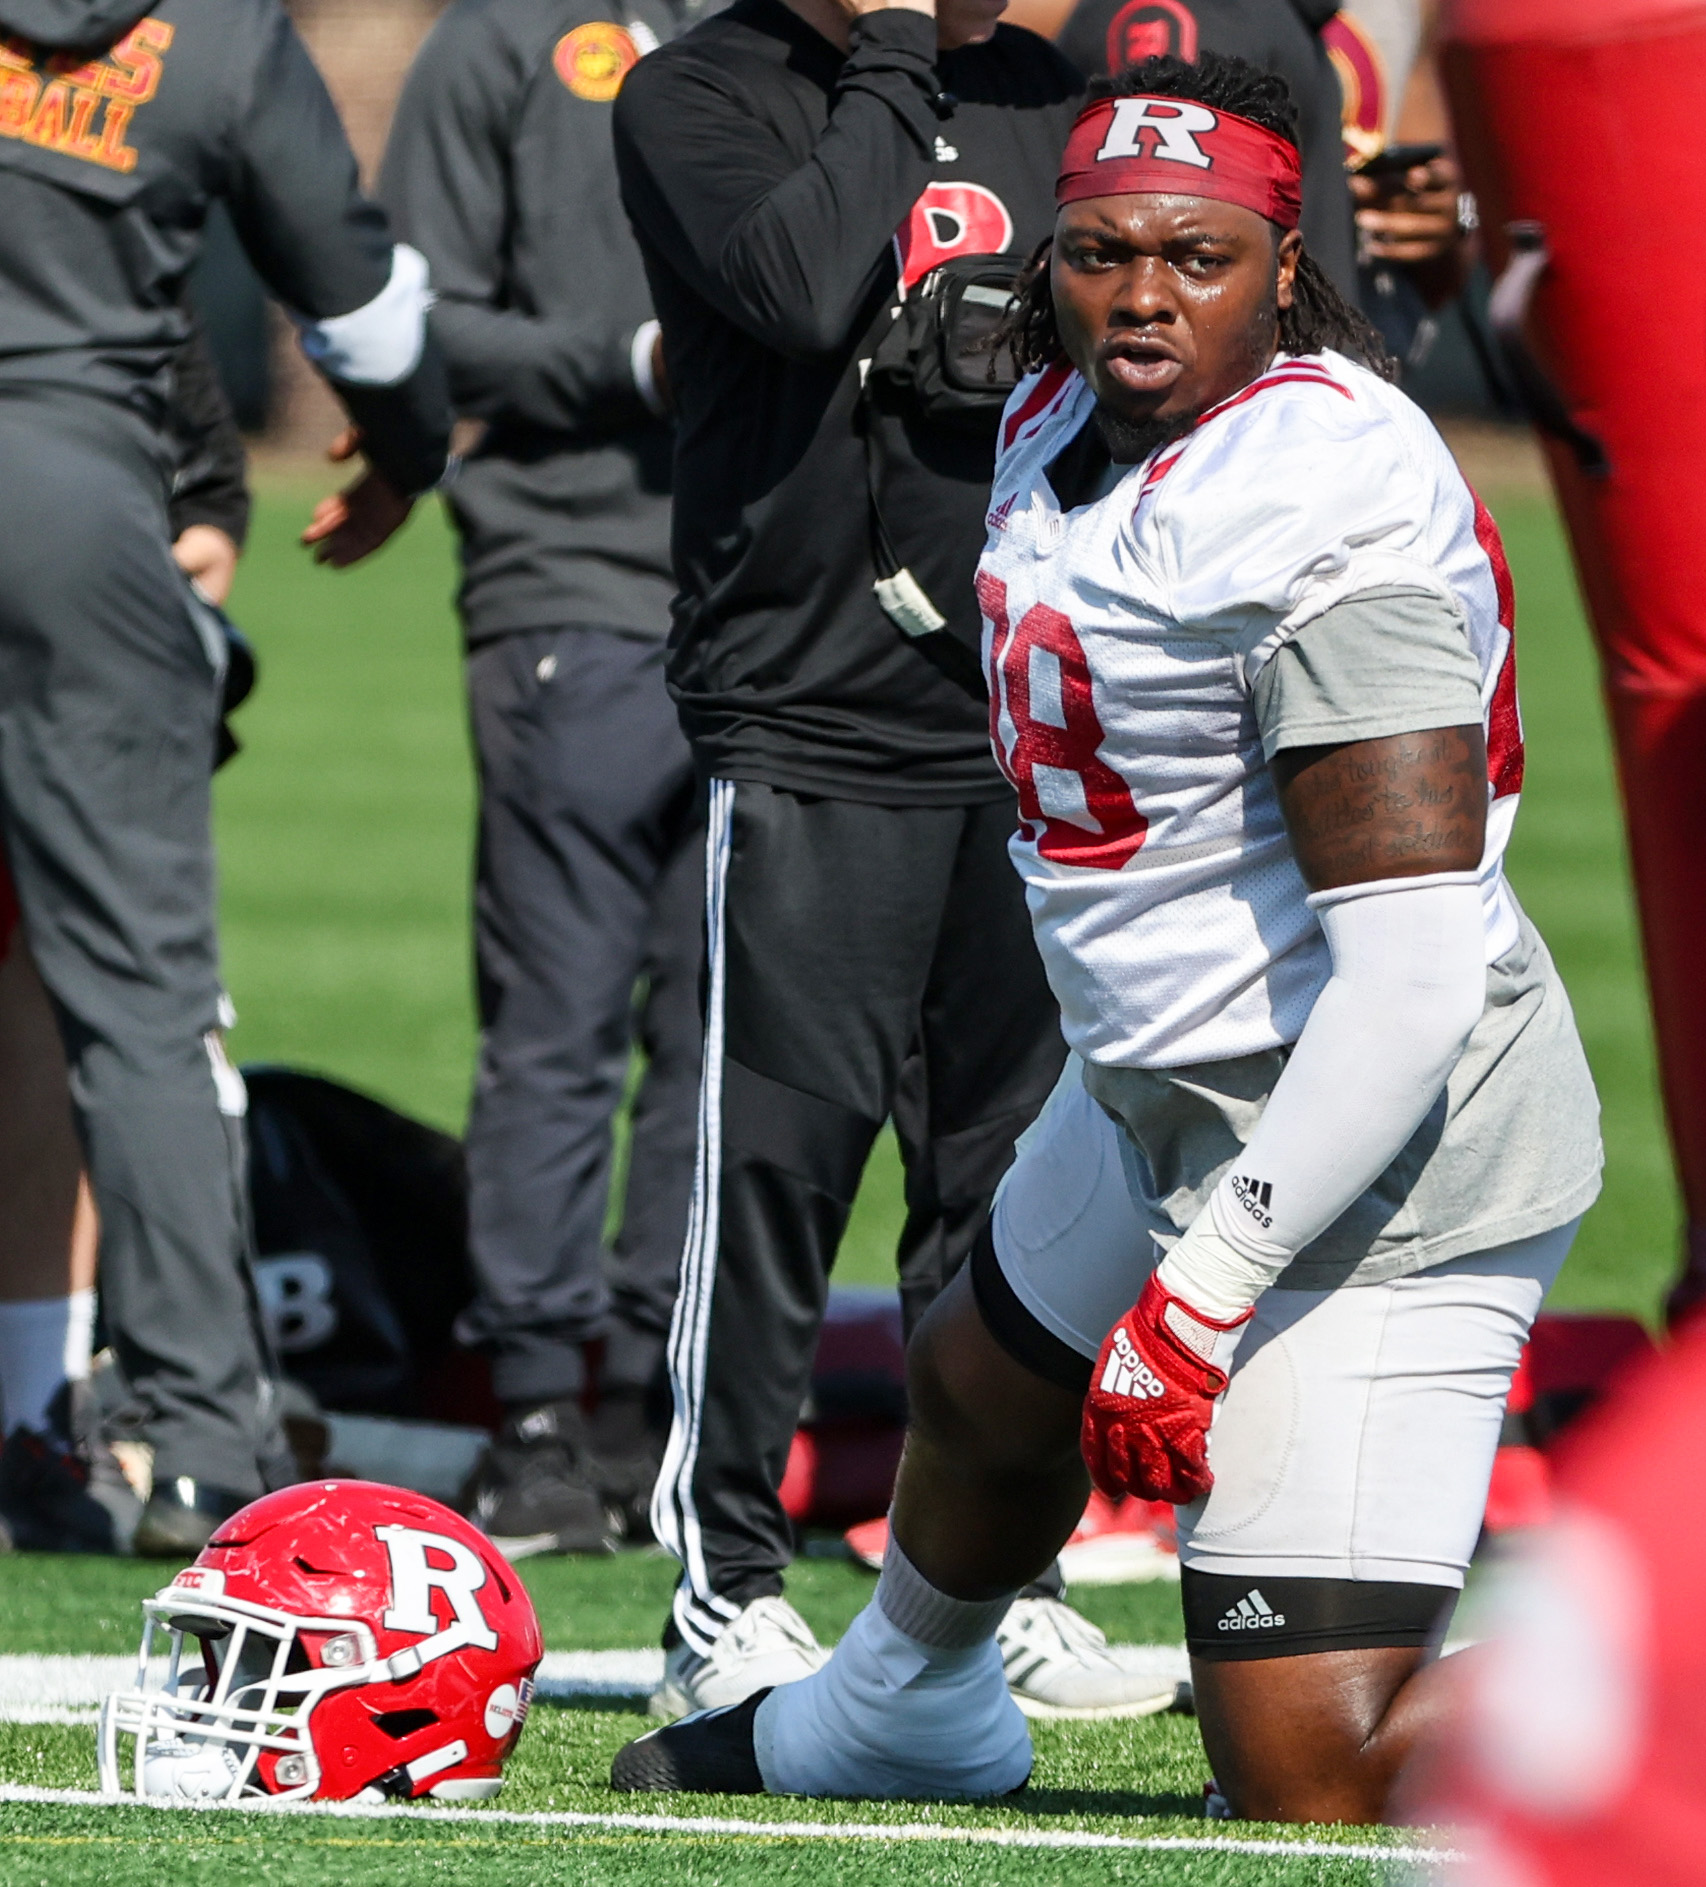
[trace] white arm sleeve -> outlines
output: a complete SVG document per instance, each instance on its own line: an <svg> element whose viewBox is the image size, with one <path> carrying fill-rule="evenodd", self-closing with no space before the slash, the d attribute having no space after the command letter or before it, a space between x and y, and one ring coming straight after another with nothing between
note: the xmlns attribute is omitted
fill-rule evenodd
<svg viewBox="0 0 1706 1887"><path fill-rule="evenodd" d="M1353 885L1311 896L1334 965L1250 1141L1159 1269L1159 1282L1205 1314L1226 1319L1243 1314L1299 1251L1332 1224L1399 1155L1435 1102L1484 1008L1486 989L1485 927L1475 873L1456 873Z"/></svg>
<svg viewBox="0 0 1706 1887"><path fill-rule="evenodd" d="M316 322L291 313L299 331L302 352L324 375L357 386L395 386L407 378L419 363L425 340L427 314L432 302L428 266L423 256L409 245L400 243L393 246L391 271L386 287L368 303L347 313Z"/></svg>

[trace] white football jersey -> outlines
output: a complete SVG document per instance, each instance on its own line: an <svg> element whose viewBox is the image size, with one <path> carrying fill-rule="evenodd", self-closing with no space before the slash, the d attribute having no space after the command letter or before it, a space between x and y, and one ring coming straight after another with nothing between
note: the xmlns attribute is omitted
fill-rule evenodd
<svg viewBox="0 0 1706 1887"><path fill-rule="evenodd" d="M1481 868L1489 963L1516 942L1518 917L1501 869L1523 774L1512 637L1514 595L1496 529L1428 420L1403 394L1357 364L1330 352L1276 359L1268 371L1094 501L1063 514L1044 472L1089 419L1095 402L1083 378L1062 362L1024 380L1006 407L979 583L994 751L1017 791L1022 822L1011 844L1070 1045L1087 1059L1122 1066L1179 1066L1251 1054L1295 1041L1330 971L1328 952L1291 851L1251 703L1252 680L1284 641L1335 604L1377 588L1428 589L1457 604L1480 666L1490 771L1487 846Z"/></svg>

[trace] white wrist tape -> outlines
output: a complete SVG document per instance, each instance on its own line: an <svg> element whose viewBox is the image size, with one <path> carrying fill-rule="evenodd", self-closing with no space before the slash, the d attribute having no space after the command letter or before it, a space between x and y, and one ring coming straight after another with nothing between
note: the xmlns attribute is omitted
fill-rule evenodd
<svg viewBox="0 0 1706 1887"><path fill-rule="evenodd" d="M367 304L341 315L316 322L291 314L300 332L300 346L306 358L329 377L351 385L385 387L399 384L415 371L424 347L426 317L432 301L427 261L417 250L401 242L393 247L391 272L385 288Z"/></svg>
<svg viewBox="0 0 1706 1887"><path fill-rule="evenodd" d="M1245 1311L1299 1251L1329 1227L1397 1157L1433 1106L1483 1010L1486 993L1485 929L1477 877L1465 872L1356 885L1310 897L1328 942L1333 968L1249 1142L1159 1270L1161 1284L1206 1314L1225 1319Z"/></svg>
<svg viewBox="0 0 1706 1887"><path fill-rule="evenodd" d="M654 366L654 348L660 333L660 323L654 318L643 323L636 331L630 343L630 370L638 394L649 411L656 417L667 417L668 406L658 386Z"/></svg>

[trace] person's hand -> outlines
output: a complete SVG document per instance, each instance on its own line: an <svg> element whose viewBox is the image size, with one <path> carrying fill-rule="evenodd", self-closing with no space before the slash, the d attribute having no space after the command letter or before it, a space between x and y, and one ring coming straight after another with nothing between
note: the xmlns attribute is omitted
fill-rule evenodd
<svg viewBox="0 0 1706 1887"><path fill-rule="evenodd" d="M1214 1484L1206 1446L1215 1398L1226 1388L1227 1375L1210 1361L1221 1338L1249 1321L1252 1311L1228 1323L1207 1318L1167 1291L1153 1273L1136 1305L1112 1328L1102 1347L1085 1403L1081 1431L1081 1450L1095 1487L1114 1500L1125 1494L1182 1505L1204 1496Z"/></svg>
<svg viewBox="0 0 1706 1887"><path fill-rule="evenodd" d="M300 541L314 550L316 561L337 569L349 567L376 551L404 524L412 509L413 499L402 494L378 470L370 468L351 487L320 500ZM339 435L327 452L334 464L348 461L360 451L360 431L352 426Z"/></svg>
<svg viewBox="0 0 1706 1887"><path fill-rule="evenodd" d="M223 605L231 589L240 554L237 544L224 530L203 522L188 526L174 541L173 556L179 567L197 586L207 600L216 605Z"/></svg>
<svg viewBox="0 0 1706 1887"><path fill-rule="evenodd" d="M1360 260L1406 265L1431 263L1456 254L1462 238L1458 217L1462 179L1454 160L1443 155L1396 176L1372 176L1354 173L1348 179L1354 203Z"/></svg>
<svg viewBox="0 0 1706 1887"><path fill-rule="evenodd" d="M822 0L833 12L841 15L849 22L866 14L894 8L918 11L933 17L937 14L936 0Z"/></svg>

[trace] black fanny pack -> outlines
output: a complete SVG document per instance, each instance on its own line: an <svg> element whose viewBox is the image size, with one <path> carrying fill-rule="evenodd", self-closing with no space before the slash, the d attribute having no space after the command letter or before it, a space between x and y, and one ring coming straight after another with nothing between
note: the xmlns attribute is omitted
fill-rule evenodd
<svg viewBox="0 0 1706 1887"><path fill-rule="evenodd" d="M869 360L862 389L864 405L902 409L926 424L989 440L992 451L1005 403L1022 377L1009 344L996 342L997 331L1013 304L1015 281L1026 260L1022 255L991 254L955 257L925 276L893 310L892 324ZM946 617L897 554L881 508L871 411L864 415L876 597L884 612L921 655L974 697L983 698L985 687L978 655L948 629Z"/></svg>
<svg viewBox="0 0 1706 1887"><path fill-rule="evenodd" d="M932 423L994 435L1006 401L1022 377L1009 344L996 345L995 334L1013 304L1014 283L1026 259L1018 255L973 255L951 258L917 283L895 310L892 325L872 356L866 386L909 398L919 416Z"/></svg>

